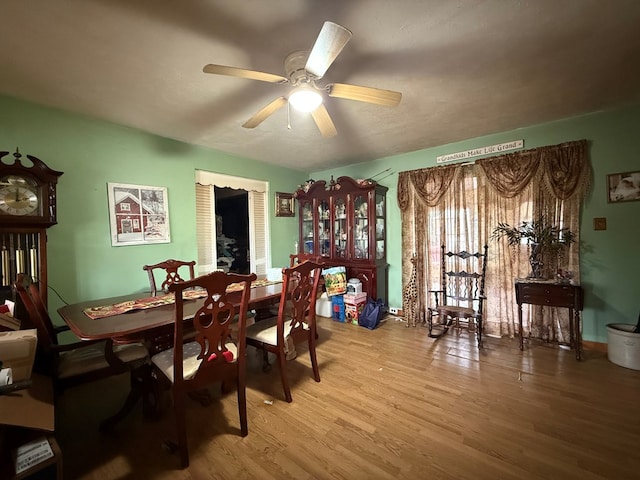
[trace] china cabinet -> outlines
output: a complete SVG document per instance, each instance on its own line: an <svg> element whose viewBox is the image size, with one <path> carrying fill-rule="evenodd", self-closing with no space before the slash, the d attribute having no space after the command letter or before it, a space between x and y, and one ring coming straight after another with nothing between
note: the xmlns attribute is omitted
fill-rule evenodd
<svg viewBox="0 0 640 480"><path fill-rule="evenodd" d="M298 201L299 223L298 255L321 256L327 265L333 266L344 265L347 270L347 278L357 278L362 281L363 289L369 297L383 299L386 304L388 291L388 265L386 261L386 194L388 188L368 180L357 180L344 176L334 181L332 177L330 182L320 181L308 183L293 195Z"/></svg>

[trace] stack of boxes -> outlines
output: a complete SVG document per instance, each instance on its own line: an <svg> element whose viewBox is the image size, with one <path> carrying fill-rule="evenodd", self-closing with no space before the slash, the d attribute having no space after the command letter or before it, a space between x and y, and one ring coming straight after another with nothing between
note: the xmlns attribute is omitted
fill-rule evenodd
<svg viewBox="0 0 640 480"><path fill-rule="evenodd" d="M356 279L351 279L347 282L346 293L342 294L337 294L331 295L331 316L335 321L350 323L355 325L359 324L360 315L367 301L367 296L366 292L362 292L362 284L360 280Z"/></svg>
<svg viewBox="0 0 640 480"><path fill-rule="evenodd" d="M366 303L367 297L366 293L355 293L351 294L344 294L344 304L346 317L346 321L355 325L358 325L358 321L361 313Z"/></svg>
<svg viewBox="0 0 640 480"><path fill-rule="evenodd" d="M360 280L353 278L347 282L347 292L344 296L346 318L346 322L358 325L358 321L361 313L366 303L367 297L366 293L362 292L362 284Z"/></svg>

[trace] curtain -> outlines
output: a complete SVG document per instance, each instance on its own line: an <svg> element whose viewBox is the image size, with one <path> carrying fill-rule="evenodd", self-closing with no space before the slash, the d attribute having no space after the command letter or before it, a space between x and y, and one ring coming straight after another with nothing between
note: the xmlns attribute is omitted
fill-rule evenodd
<svg viewBox="0 0 640 480"><path fill-rule="evenodd" d="M579 282L579 229L580 207L590 183L591 173L587 157L587 142L582 140L481 159L474 164L458 164L401 172L398 181L398 199L402 224L402 258L403 286L408 282L412 266L410 259L413 254L417 254L416 282L418 289L418 308L423 320L425 310L431 300L426 292L440 288L440 245L445 244L448 250L479 252L486 243L490 246L486 277L485 334L512 337L517 333L517 308L514 291L514 279L526 277L530 269L526 248L509 247L506 240L493 240L490 235L499 222L515 225L544 216L550 223L571 229L576 240L553 269L560 267L572 271ZM569 340L569 320L565 309L530 307L524 316L525 335L550 341L565 343Z"/></svg>

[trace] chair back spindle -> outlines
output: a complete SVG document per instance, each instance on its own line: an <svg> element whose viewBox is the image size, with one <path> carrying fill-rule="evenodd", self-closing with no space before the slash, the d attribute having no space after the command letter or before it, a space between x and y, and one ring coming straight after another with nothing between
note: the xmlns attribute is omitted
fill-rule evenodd
<svg viewBox="0 0 640 480"><path fill-rule="evenodd" d="M195 267L196 261L185 261L170 259L153 265L144 265L143 270L147 271L149 279L151 295L156 296L158 291L167 292L170 285L174 283L193 279L195 275ZM163 280L158 290L155 275L157 271L162 271ZM181 275L181 269L187 270L189 274L188 278Z"/></svg>

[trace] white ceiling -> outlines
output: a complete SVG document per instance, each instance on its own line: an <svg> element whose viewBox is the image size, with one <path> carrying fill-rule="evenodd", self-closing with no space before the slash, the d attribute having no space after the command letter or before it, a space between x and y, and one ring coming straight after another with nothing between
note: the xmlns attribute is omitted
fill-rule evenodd
<svg viewBox="0 0 640 480"><path fill-rule="evenodd" d="M2 0L0 7L0 93L141 129L158 135L304 171L312 171L384 157L640 101L640 0L365 0ZM204 64L215 63L284 75L283 60L290 51L310 49L325 19L348 27L354 35L325 76L326 82L340 82L400 91L404 94L399 107L391 108L331 97L325 103L339 133L333 138L323 139L309 115L291 111L291 129L287 129L287 108L283 108L252 130L240 125L273 99L288 92L288 86L202 73Z"/></svg>

